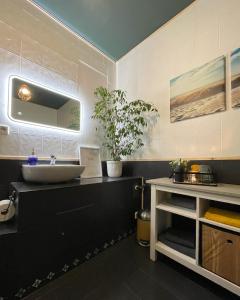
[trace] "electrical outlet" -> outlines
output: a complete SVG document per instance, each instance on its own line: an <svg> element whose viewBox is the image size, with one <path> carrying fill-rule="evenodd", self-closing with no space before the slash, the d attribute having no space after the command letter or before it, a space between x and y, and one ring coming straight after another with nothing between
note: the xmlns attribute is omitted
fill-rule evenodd
<svg viewBox="0 0 240 300"><path fill-rule="evenodd" d="M10 129L9 131L9 126L4 125L0 125L0 135L9 135Z"/></svg>

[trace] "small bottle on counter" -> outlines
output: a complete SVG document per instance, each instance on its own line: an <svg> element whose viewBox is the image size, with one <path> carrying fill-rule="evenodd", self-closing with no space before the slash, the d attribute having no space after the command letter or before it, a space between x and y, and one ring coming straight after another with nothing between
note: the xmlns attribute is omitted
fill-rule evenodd
<svg viewBox="0 0 240 300"><path fill-rule="evenodd" d="M34 147L32 150L32 154L29 156L27 161L29 165L36 165L38 162L38 158L35 154Z"/></svg>

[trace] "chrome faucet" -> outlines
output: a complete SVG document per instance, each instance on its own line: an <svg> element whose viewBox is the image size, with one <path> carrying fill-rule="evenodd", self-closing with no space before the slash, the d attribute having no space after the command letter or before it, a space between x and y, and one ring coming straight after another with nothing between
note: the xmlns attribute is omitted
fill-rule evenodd
<svg viewBox="0 0 240 300"><path fill-rule="evenodd" d="M51 153L50 160L50 165L55 165L56 160L56 156L52 154Z"/></svg>

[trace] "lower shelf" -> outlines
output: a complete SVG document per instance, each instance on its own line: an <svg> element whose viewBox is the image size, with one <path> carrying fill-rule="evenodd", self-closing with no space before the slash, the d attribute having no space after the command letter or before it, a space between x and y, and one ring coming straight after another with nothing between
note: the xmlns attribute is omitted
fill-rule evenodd
<svg viewBox="0 0 240 300"><path fill-rule="evenodd" d="M196 258L196 250L194 247L194 243L192 246L193 248L191 248L185 245L182 244L180 244L188 241L180 239L176 242L175 238L177 238L175 235L171 236L171 233L169 238L168 233L167 231L167 233L163 233L158 236L158 241L171 248L177 251L178 252L183 254L194 259ZM195 238L194 236L193 238ZM170 241L169 239L170 237Z"/></svg>
<svg viewBox="0 0 240 300"><path fill-rule="evenodd" d="M197 264L196 260L181 253L177 251L158 241L155 245L155 249L156 251L165 255L179 263L201 275L218 284L236 294L240 297L240 287L229 281L205 269L199 265Z"/></svg>
<svg viewBox="0 0 240 300"><path fill-rule="evenodd" d="M174 249L159 241L156 244L156 251L160 252L161 253L165 254L176 260L180 259L186 261L186 262L191 264L196 265L196 259L195 259L184 254ZM172 256L174 257L171 257Z"/></svg>

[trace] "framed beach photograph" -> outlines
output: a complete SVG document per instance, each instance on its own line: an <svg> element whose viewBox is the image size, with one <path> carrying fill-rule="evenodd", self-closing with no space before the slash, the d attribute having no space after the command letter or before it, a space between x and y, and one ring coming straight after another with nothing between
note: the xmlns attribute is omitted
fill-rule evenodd
<svg viewBox="0 0 240 300"><path fill-rule="evenodd" d="M232 102L232 107L235 108L239 108L240 106L240 48L234 50L231 55L231 84Z"/></svg>
<svg viewBox="0 0 240 300"><path fill-rule="evenodd" d="M100 154L100 150L99 148L91 147L80 147L79 152L80 164L86 166L84 171L81 176L83 178L87 178L102 177L102 168Z"/></svg>
<svg viewBox="0 0 240 300"><path fill-rule="evenodd" d="M225 62L225 57L222 56L218 58L190 71L175 78L170 81L170 119L172 123L175 122L198 117L226 110L226 85Z"/></svg>

